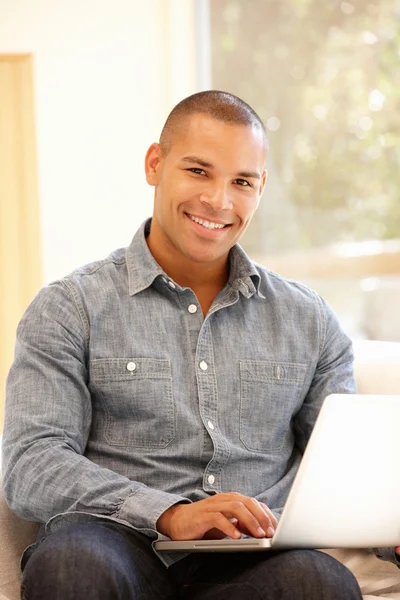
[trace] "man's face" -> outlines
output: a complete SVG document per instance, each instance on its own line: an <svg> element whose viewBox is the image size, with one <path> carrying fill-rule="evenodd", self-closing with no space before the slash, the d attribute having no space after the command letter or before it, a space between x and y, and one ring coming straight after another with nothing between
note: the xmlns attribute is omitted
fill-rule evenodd
<svg viewBox="0 0 400 600"><path fill-rule="evenodd" d="M148 183L155 186L154 210L151 235L158 248L200 263L212 263L226 260L230 249L244 233L258 205L266 179L265 163L266 151L261 131L256 127L228 124L202 114L197 114L187 118L183 127L172 135L169 152L165 155L158 144L152 144L146 156L146 175Z"/></svg>

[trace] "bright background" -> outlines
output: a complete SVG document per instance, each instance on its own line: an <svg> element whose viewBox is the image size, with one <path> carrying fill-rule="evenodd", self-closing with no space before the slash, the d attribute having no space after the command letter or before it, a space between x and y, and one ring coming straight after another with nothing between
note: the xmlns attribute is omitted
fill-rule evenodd
<svg viewBox="0 0 400 600"><path fill-rule="evenodd" d="M144 178L144 156L148 146L157 139L166 115L181 98L198 90L198 80L196 64L195 3L191 0L102 0L6 0L0 3L0 53L34 53L35 75L36 123L44 283L61 276L84 263L105 257L111 250L129 243L136 229L152 211L152 193Z"/></svg>

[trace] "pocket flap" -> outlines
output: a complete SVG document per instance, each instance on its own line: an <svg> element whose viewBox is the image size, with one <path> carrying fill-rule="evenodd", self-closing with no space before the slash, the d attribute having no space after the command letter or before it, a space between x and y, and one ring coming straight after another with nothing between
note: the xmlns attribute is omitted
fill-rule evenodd
<svg viewBox="0 0 400 600"><path fill-rule="evenodd" d="M302 384L306 373L307 365L300 363L292 363L273 361L239 360L241 379L247 381L259 381L272 382L286 384Z"/></svg>
<svg viewBox="0 0 400 600"><path fill-rule="evenodd" d="M91 379L96 382L115 381L120 381L136 379L158 379L171 378L171 362L168 360L148 358L113 358L109 359L95 359L90 362L91 370Z"/></svg>

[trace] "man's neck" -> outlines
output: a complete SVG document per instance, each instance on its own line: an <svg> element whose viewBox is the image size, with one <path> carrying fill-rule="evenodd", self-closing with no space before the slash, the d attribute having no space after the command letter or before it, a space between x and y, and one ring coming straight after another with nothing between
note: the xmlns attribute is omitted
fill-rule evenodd
<svg viewBox="0 0 400 600"><path fill-rule="evenodd" d="M212 288L220 287L222 289L228 281L229 273L229 262L227 258L224 262L218 264L198 263L180 255L176 256L166 255L149 245L149 248L158 264L163 268L167 275L182 287L187 287L192 288L200 286Z"/></svg>
<svg viewBox="0 0 400 600"><path fill-rule="evenodd" d="M171 264L161 264L165 272L176 282L182 287L187 287L194 289L200 287L212 289L218 288L221 289L225 286L229 276L229 271L228 262L222 265L208 265L200 264L189 260L181 259Z"/></svg>
<svg viewBox="0 0 400 600"><path fill-rule="evenodd" d="M215 296L225 287L229 277L229 261L228 256L223 260L212 263L202 263L191 260L178 252L171 249L160 248L152 239L150 233L146 240L151 253L157 262L169 277L182 287L187 287L193 290L197 297L202 307L205 315Z"/></svg>
<svg viewBox="0 0 400 600"><path fill-rule="evenodd" d="M222 268L217 269L207 265L200 265L187 260L188 264L175 264L165 268L163 267L167 274L175 280L180 286L189 288L194 292L201 307L204 317L206 316L216 297L225 286L228 280L229 274L228 260Z"/></svg>

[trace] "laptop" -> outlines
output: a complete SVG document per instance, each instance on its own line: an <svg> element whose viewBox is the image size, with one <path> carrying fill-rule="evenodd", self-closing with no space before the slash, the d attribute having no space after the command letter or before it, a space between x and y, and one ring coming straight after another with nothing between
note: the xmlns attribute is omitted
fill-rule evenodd
<svg viewBox="0 0 400 600"><path fill-rule="evenodd" d="M274 549L307 548L346 548L393 547L400 545L400 470L399 466L400 446L400 396L348 394L332 394L325 399L286 502L279 522L273 537L260 539L245 537L238 540L227 538L220 540L158 541L154 544L155 549L161 551L200 552L259 551Z"/></svg>

